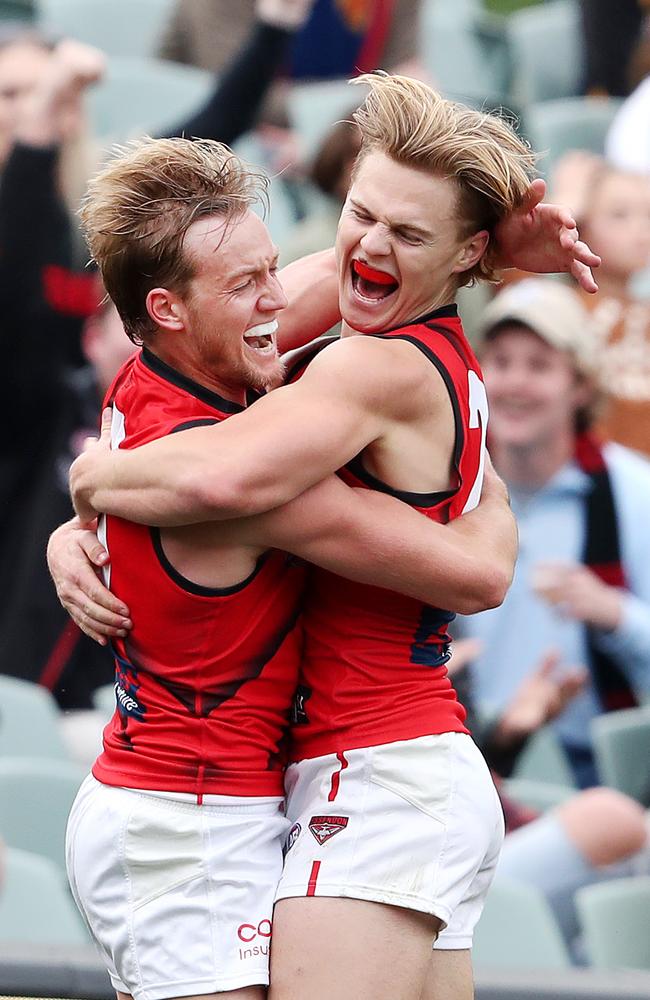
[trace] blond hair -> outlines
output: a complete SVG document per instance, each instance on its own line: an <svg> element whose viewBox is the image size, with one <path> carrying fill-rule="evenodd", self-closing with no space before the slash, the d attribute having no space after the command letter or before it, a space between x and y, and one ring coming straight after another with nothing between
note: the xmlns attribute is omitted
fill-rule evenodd
<svg viewBox="0 0 650 1000"><path fill-rule="evenodd" d="M454 181L458 189L458 213L463 226L462 237L486 228L491 234L498 222L522 204L534 174L535 154L503 117L478 111L445 99L428 86L414 79L380 72L362 75L350 82L370 85L370 93L353 117L361 132L362 144L357 163L369 152L382 152L397 162ZM495 270L489 252L469 271L463 273L461 283L468 284L476 279L495 280Z"/></svg>
<svg viewBox="0 0 650 1000"><path fill-rule="evenodd" d="M100 268L104 284L119 313L128 336L137 344L155 334L156 326L146 310L146 293L160 285L184 295L196 269L193 258L183 245L187 231L194 222L206 216L219 216L228 226L257 200L266 198L267 178L254 172L225 145L212 140L158 139L144 138L115 148L115 158L91 180L80 213L82 226L92 257Z"/></svg>

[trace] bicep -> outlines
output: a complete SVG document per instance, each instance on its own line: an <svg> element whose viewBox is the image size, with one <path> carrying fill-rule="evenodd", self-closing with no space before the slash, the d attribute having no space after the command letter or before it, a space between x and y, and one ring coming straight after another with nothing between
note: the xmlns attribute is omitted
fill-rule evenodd
<svg viewBox="0 0 650 1000"><path fill-rule="evenodd" d="M310 342L329 330L340 320L338 300L338 282L333 250L326 250L300 259L283 268L279 277L289 303L280 316L278 342L281 353L285 353Z"/></svg>

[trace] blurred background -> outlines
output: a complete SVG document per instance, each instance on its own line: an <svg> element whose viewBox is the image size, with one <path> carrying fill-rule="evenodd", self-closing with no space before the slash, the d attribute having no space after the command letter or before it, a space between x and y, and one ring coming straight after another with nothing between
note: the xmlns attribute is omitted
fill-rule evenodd
<svg viewBox="0 0 650 1000"><path fill-rule="evenodd" d="M77 789L100 746L102 727L115 709L111 657L77 630L57 602L44 561L47 537L70 513L66 474L86 435L95 431L102 393L132 348L88 261L75 216L86 182L114 144L144 134L217 138L271 176L269 226L285 263L332 245L359 141L349 117L364 95L348 78L378 68L420 77L454 100L508 116L537 152L550 197L571 207L583 237L602 258L598 294L589 297L563 278L536 279L507 271L499 284L460 290L460 313L483 361L492 414L490 447L496 467L509 484L521 530L521 555L513 589L502 609L459 622L451 669L501 793L509 827L503 860L476 936L477 997L650 997L650 240L650 0L237 0L0 0L0 328L4 341L0 491L0 993L108 998L112 994L66 887L63 856L64 821ZM540 469L561 438L567 453L550 475L518 468L513 455L534 444Z"/></svg>

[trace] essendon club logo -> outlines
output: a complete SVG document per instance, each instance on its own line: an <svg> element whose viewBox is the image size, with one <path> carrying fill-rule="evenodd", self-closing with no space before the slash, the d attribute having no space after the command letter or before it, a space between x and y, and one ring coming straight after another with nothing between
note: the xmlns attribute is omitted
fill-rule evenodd
<svg viewBox="0 0 650 1000"><path fill-rule="evenodd" d="M321 845L346 828L350 819L344 816L328 815L312 816L309 824L309 828L316 841Z"/></svg>

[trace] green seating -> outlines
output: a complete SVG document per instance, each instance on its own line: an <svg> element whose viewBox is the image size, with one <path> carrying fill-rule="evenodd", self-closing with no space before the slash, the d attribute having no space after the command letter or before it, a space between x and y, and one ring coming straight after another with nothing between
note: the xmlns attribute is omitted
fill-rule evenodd
<svg viewBox="0 0 650 1000"><path fill-rule="evenodd" d="M98 47L110 55L138 57L155 55L157 47L175 0L35 0L36 18L38 25L47 31L63 36L68 36Z"/></svg>
<svg viewBox="0 0 650 1000"><path fill-rule="evenodd" d="M641 969L650 970L650 878L641 876L608 880L577 890L575 902L583 934L583 941L591 966L603 969Z"/></svg>
<svg viewBox="0 0 650 1000"><path fill-rule="evenodd" d="M473 962L476 969L491 968L510 968L538 970L563 969L571 964L569 955L561 933L548 903L539 890L522 882L500 877L498 875L488 893L483 913L474 933Z"/></svg>
<svg viewBox="0 0 650 1000"><path fill-rule="evenodd" d="M329 130L337 121L349 118L352 110L362 102L367 92L367 88L351 86L346 80L332 80L313 83L295 84L290 88L287 98L290 123L299 136L302 156L308 160L313 156Z"/></svg>
<svg viewBox="0 0 650 1000"><path fill-rule="evenodd" d="M525 109L523 126L527 137L536 151L543 154L539 163L539 170L548 175L554 164L564 153L574 149L581 149L600 154L604 152L605 139L611 123L621 104L621 100L616 98L575 97L533 104Z"/></svg>
<svg viewBox="0 0 650 1000"><path fill-rule="evenodd" d="M420 58L439 88L447 97L480 107L493 107L507 102L510 72L509 55L504 27L504 19L489 13L476 3L449 5L438 2L425 5L421 17Z"/></svg>
<svg viewBox="0 0 650 1000"><path fill-rule="evenodd" d="M606 713L593 720L591 730L595 758L599 776L602 783L618 789L636 799L646 806L650 805L650 704L638 708Z"/></svg>
<svg viewBox="0 0 650 1000"><path fill-rule="evenodd" d="M502 786L504 792L518 804L540 812L544 812L566 801L575 794L575 789L564 784L555 784L547 782L522 778L511 778L503 781Z"/></svg>
<svg viewBox="0 0 650 1000"><path fill-rule="evenodd" d="M208 97L216 83L214 75L204 70L152 58L113 57L109 58L106 76L98 85L92 88L87 96L87 103L93 134L104 139L120 140L144 134L156 134L167 132L195 112Z"/></svg>
<svg viewBox="0 0 650 1000"><path fill-rule="evenodd" d="M512 773L513 778L537 781L571 788L575 788L575 781L565 753L552 726L545 726L532 736L518 758Z"/></svg>
<svg viewBox="0 0 650 1000"><path fill-rule="evenodd" d="M0 25L2 21L9 21L13 22L22 21L30 22L34 19L33 0L0 0Z"/></svg>
<svg viewBox="0 0 650 1000"><path fill-rule="evenodd" d="M3 857L4 876L0 896L0 944L7 945L72 946L77 947L90 944L90 937L67 888L64 876L56 865L44 858L16 848L6 848Z"/></svg>
<svg viewBox="0 0 650 1000"><path fill-rule="evenodd" d="M531 103L574 95L579 92L582 57L582 47L579 8L576 0L553 0L548 2L512 13L506 18L505 29L511 65L510 96L515 105L522 108Z"/></svg>
<svg viewBox="0 0 650 1000"><path fill-rule="evenodd" d="M88 771L80 765L71 762L22 757L0 759L0 838L11 847L20 848L42 856L59 866L61 870L65 870L65 829L70 809L79 787Z"/></svg>
<svg viewBox="0 0 650 1000"><path fill-rule="evenodd" d="M9 755L41 756L49 758L68 760L69 756L60 733L60 711L51 693L40 685L0 674L0 759Z"/></svg>

